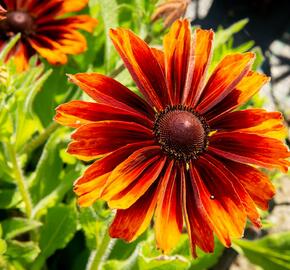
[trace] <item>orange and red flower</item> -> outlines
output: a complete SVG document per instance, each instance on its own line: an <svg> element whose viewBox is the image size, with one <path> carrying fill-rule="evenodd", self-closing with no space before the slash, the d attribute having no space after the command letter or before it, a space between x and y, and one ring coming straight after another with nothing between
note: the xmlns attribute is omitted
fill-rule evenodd
<svg viewBox="0 0 290 270"><path fill-rule="evenodd" d="M257 227L261 226L259 215L257 208L267 209L269 200L274 196L274 188L266 175L256 167L276 168L285 172L290 164L288 160L290 153L279 138L285 132L281 115L277 112L268 112L262 109L235 110L249 100L269 79L264 75L250 70L256 55L251 53L227 55L217 66L208 78L207 71L212 55L214 33L210 30L197 29L192 38L188 21L180 20L175 22L164 39L164 51L152 48L130 31L119 28L110 32L111 39L144 98L140 97L113 79L96 73L82 73L69 76L70 80L84 90L96 102L71 101L58 107L55 119L59 124L76 128L67 152L85 160L97 159L74 184L80 206L88 206L100 198L108 202L108 206L118 210L110 229L110 235L130 241L134 240L147 228L154 216L156 238L158 247L167 253L176 245L185 223L190 238L192 253L196 257L196 246L209 253L214 250L214 233L226 247L230 247L232 238L242 237L247 217Z"/></svg>
<svg viewBox="0 0 290 270"><path fill-rule="evenodd" d="M26 69L28 65L29 58L36 53L47 59L50 64L65 64L67 61L67 54L78 54L82 52L86 49L86 38L76 30L82 29L91 33L96 25L97 21L87 15L77 15L66 17L66 13L78 11L84 8L89 0L49 0L45 1L35 0L0 0L0 52L14 34L21 33L21 39L15 46L7 58L14 56L16 65L19 71Z"/></svg>
<svg viewBox="0 0 290 270"><path fill-rule="evenodd" d="M176 20L185 16L189 5L190 5L191 1L192 0L167 0L162 3L158 5L154 13L151 18L153 22L159 19L159 18L163 18L164 20L164 27L166 28L170 26Z"/></svg>

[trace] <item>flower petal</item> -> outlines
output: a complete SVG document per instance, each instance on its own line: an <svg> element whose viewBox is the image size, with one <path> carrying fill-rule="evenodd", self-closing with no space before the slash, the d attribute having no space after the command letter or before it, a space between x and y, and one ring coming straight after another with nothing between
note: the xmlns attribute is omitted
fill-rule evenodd
<svg viewBox="0 0 290 270"><path fill-rule="evenodd" d="M196 250L196 245L201 248L205 252L213 252L214 248L214 241L213 232L210 226L210 221L201 200L199 191L196 187L190 174L182 168L181 174L182 188L182 199L184 218L187 228L191 245L192 256L195 258L197 257Z"/></svg>
<svg viewBox="0 0 290 270"><path fill-rule="evenodd" d="M188 78L186 88L183 95L183 99L182 103L185 102L185 104L191 107L195 107L200 97L202 90L204 86L207 73L208 67L210 63L212 55L213 47L214 32L212 30L208 30L196 29L194 36L194 43L193 56L188 68Z"/></svg>
<svg viewBox="0 0 290 270"><path fill-rule="evenodd" d="M233 91L232 91L223 99L208 111L204 116L208 119L212 119L217 116L226 112L231 111L247 102L250 98L260 90L263 85L269 81L269 79L266 75L251 71L238 83L238 84Z"/></svg>
<svg viewBox="0 0 290 270"><path fill-rule="evenodd" d="M212 156L207 154L205 158L213 167L216 171L219 174L226 179L230 183L231 183L235 191L239 197L243 205L245 210L248 217L255 226L259 228L261 227L261 223L259 214L254 203L254 202L237 177L232 171L228 170L225 164Z"/></svg>
<svg viewBox="0 0 290 270"><path fill-rule="evenodd" d="M167 168L161 181L156 210L155 215L155 231L157 246L167 255L177 244L179 240L181 233L183 225L183 221L181 204L181 200L180 179L177 179L176 169L173 167L175 162L171 160L167 167Z"/></svg>
<svg viewBox="0 0 290 270"><path fill-rule="evenodd" d="M34 38L28 38L28 41L32 48L36 50L42 57L46 58L49 63L54 65L61 64L66 64L67 60L67 56L60 49L60 45L56 42L50 39L45 36L37 35L36 35L32 37Z"/></svg>
<svg viewBox="0 0 290 270"><path fill-rule="evenodd" d="M241 111L237 111L224 114L209 121L208 122L212 129L222 130L229 131L236 131L250 133L254 133L269 136L276 136L279 138L286 138L286 132L285 128L283 124L283 118L281 113L277 112L268 112L262 109L248 109Z"/></svg>
<svg viewBox="0 0 290 270"><path fill-rule="evenodd" d="M132 32L124 29L118 28L118 29L110 31L110 36L115 47L122 58L126 67L129 71L139 89L151 106L156 107L157 110L161 110L168 102L168 95L163 71L149 46Z"/></svg>
<svg viewBox="0 0 290 270"><path fill-rule="evenodd" d="M70 12L74 12L82 10L88 3L88 0L63 0L62 3L62 14Z"/></svg>
<svg viewBox="0 0 290 270"><path fill-rule="evenodd" d="M224 245L228 247L231 245L231 238L240 238L243 234L244 229L246 222L246 214L242 203L233 186L207 159L207 157L202 156L195 165L191 167L190 171L194 188L193 189L199 191L201 202L207 213L213 230Z"/></svg>
<svg viewBox="0 0 290 270"><path fill-rule="evenodd" d="M125 110L113 107L108 105L82 101L71 101L61 105L56 108L57 113L54 119L56 121L62 125L68 126L76 128L84 124L100 121L109 120L117 120L122 121L133 122L141 124L147 126L148 128L152 128L153 122L147 118L140 114L134 113L130 111Z"/></svg>
<svg viewBox="0 0 290 270"><path fill-rule="evenodd" d="M183 91L186 91L185 87L186 81L188 74L188 66L190 65L190 61L194 58L190 56L192 56L191 37L191 33L188 20L177 20L172 26L168 34L164 38L163 43L165 59L165 63L166 79L170 100L170 105L176 104L180 104L183 93Z"/></svg>
<svg viewBox="0 0 290 270"><path fill-rule="evenodd" d="M11 53L14 57L14 62L18 72L20 72L25 70L28 68L29 56L28 51L26 47L22 42L18 42L11 52ZM7 57L11 57L10 55Z"/></svg>
<svg viewBox="0 0 290 270"><path fill-rule="evenodd" d="M118 210L114 220L110 227L109 231L111 238L121 238L129 242L134 241L138 236L144 232L149 225L154 213L155 208L157 199L158 189L156 184L153 184L142 197L137 200L130 208L123 210L124 209Z"/></svg>
<svg viewBox="0 0 290 270"><path fill-rule="evenodd" d="M27 10L29 10L29 13L33 15L36 18L49 16L51 18L55 17L60 11L62 7L63 1L49 1L41 2L41 4L39 0L31 0L28 2L27 0Z"/></svg>
<svg viewBox="0 0 290 270"><path fill-rule="evenodd" d="M159 64L164 73L165 73L165 61L164 52L156 48L151 48L151 50L152 52Z"/></svg>
<svg viewBox="0 0 290 270"><path fill-rule="evenodd" d="M155 113L151 107L141 98L124 86L118 82L111 78L97 73L79 73L74 75L68 75L69 79L78 86L82 89L92 98L96 101L105 104L122 109L141 113L147 116L154 118Z"/></svg>
<svg viewBox="0 0 290 270"><path fill-rule="evenodd" d="M153 139L152 131L141 125L133 123L118 121L99 121L101 122L92 123L84 125L78 128L71 136L74 141L69 144L68 149L68 153L79 156L91 157L93 159L101 155L103 155L113 151L121 147L131 143L145 141Z"/></svg>
<svg viewBox="0 0 290 270"><path fill-rule="evenodd" d="M208 149L218 155L238 162L254 164L260 166L268 168L277 168L285 172L287 172L290 162L286 160L290 155L290 153L284 144L279 140L273 138L269 138L261 136L254 134L250 134L239 132L217 132L209 138L209 145Z"/></svg>
<svg viewBox="0 0 290 270"><path fill-rule="evenodd" d="M218 103L234 89L242 79L249 71L256 55L250 52L249 53L228 55L220 62L209 79L204 89L200 98L200 102L196 108L197 112L204 114Z"/></svg>
<svg viewBox="0 0 290 270"><path fill-rule="evenodd" d="M47 16L36 18L36 22L38 26L37 32L48 31L50 31L50 36L52 36L56 34L54 30L60 29L64 27L68 30L76 30L80 29L84 30L88 32L93 32L93 31L96 26L98 22L97 20L87 15L76 15L74 16L52 20L50 16Z"/></svg>
<svg viewBox="0 0 290 270"><path fill-rule="evenodd" d="M135 143L127 145L118 149L110 154L96 161L91 165L86 170L82 176L75 181L74 186L74 192L79 196L78 203L82 206L88 206L92 204L92 203L99 198L104 187L107 179L112 171L116 167L126 159L134 152L141 148L154 144L154 141L149 141L147 142Z"/></svg>
<svg viewBox="0 0 290 270"><path fill-rule="evenodd" d="M230 171L236 176L249 194L256 204L259 207L264 210L268 210L268 202L272 199L275 194L275 187L271 182L268 176L257 169L251 166L232 161L227 159L223 159L223 163L227 168Z"/></svg>
<svg viewBox="0 0 290 270"><path fill-rule="evenodd" d="M160 147L158 146L149 146L135 152L123 162L115 168L112 172L102 193L102 199L106 200L111 208L125 209L129 207L144 194L159 176L164 166L166 160L166 156L161 156Z"/></svg>

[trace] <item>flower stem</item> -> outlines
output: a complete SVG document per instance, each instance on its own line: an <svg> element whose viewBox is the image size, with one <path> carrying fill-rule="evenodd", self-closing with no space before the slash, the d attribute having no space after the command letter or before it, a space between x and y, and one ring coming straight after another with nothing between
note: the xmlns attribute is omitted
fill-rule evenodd
<svg viewBox="0 0 290 270"><path fill-rule="evenodd" d="M23 153L27 154L28 157L35 149L44 144L49 137L59 126L59 124L55 122L52 122L41 134L29 143L25 145L26 146L22 149L21 153Z"/></svg>
<svg viewBox="0 0 290 270"><path fill-rule="evenodd" d="M29 194L25 179L24 178L22 170L17 160L17 157L15 149L11 143L7 142L6 146L9 154L15 175L15 179L20 193L22 197L23 201L25 205L25 212L28 218L31 218L32 210L32 204L30 194Z"/></svg>
<svg viewBox="0 0 290 270"><path fill-rule="evenodd" d="M108 257L114 245L116 240L115 239L111 239L108 233L109 232L105 232L102 241L99 246L99 248L91 253L86 269L87 270L100 270L103 263Z"/></svg>

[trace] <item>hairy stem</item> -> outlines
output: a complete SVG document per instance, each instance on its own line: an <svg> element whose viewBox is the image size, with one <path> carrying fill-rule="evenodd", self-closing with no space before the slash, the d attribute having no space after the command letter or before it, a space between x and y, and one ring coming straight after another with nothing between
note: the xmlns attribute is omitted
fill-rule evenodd
<svg viewBox="0 0 290 270"><path fill-rule="evenodd" d="M115 239L111 239L108 233L109 232L105 232L102 241L99 246L99 248L91 253L86 269L87 270L100 270L103 263L108 257L115 243Z"/></svg>
<svg viewBox="0 0 290 270"><path fill-rule="evenodd" d="M22 197L23 201L25 205L25 212L28 218L31 218L32 212L32 204L30 195L27 186L26 182L24 178L22 170L17 160L17 157L15 149L13 145L9 142L6 144L12 165L15 175L15 179L20 193Z"/></svg>
<svg viewBox="0 0 290 270"><path fill-rule="evenodd" d="M25 153L28 156L36 149L40 146L44 144L52 133L59 127L59 124L55 122L52 122L45 130L29 143L25 145L26 146L22 149L21 153Z"/></svg>

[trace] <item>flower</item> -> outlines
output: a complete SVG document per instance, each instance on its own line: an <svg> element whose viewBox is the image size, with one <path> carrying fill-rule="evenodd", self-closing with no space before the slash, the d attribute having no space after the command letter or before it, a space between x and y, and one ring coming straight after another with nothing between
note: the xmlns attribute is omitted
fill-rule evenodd
<svg viewBox="0 0 290 270"><path fill-rule="evenodd" d="M25 70L28 66L28 61L31 56L37 53L46 59L51 64L65 64L67 61L67 54L78 54L82 52L86 49L86 38L76 30L82 29L91 33L96 25L97 21L87 15L82 15L66 16L66 13L78 11L84 8L89 0L49 0L45 1L35 0L28 0L24 1L14 0L0 0L0 52L11 37L18 33L21 33L21 39L13 48L8 58L14 56L16 65L19 71Z"/></svg>
<svg viewBox="0 0 290 270"><path fill-rule="evenodd" d="M250 70L256 55L250 52L227 55L217 66L208 79L207 72L212 53L214 32L210 30L196 29L192 39L188 20L177 20L164 39L164 52L150 47L132 32L121 28L109 31L112 41L144 98L140 97L113 79L97 73L81 73L69 76L70 80L84 90L96 102L72 101L58 106L55 120L60 124L77 129L71 136L73 140L68 147L68 152L86 160L92 160L98 158L75 183L74 187L80 206L88 206L98 199L106 200L110 208L118 210L109 231L111 236L131 241L135 239L148 227L154 215L156 240L159 248L168 254L177 243L184 225L186 225L191 244L192 254L196 257L196 245L206 252L212 252L214 248L214 232L225 246L230 247L232 238L240 238L243 233L247 217L258 228L261 224L257 208L267 209L269 200L274 196L274 188L266 175L256 167L276 168L286 172L290 163L287 159L290 153L279 138L285 131L282 117L280 113L251 108L240 111L236 109L247 101L270 79L266 76Z"/></svg>
<svg viewBox="0 0 290 270"><path fill-rule="evenodd" d="M157 6L157 7L151 19L154 21L158 20L160 18L164 18L164 27L166 28L170 26L176 20L185 16L188 7L191 2L191 0L168 0L163 3Z"/></svg>

